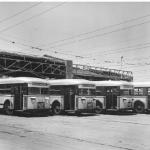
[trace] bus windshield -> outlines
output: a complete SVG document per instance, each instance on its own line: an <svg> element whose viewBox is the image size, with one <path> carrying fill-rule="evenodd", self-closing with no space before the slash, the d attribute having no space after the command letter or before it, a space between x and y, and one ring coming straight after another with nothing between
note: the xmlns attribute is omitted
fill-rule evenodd
<svg viewBox="0 0 150 150"><path fill-rule="evenodd" d="M41 88L41 94L49 94L49 88Z"/></svg>
<svg viewBox="0 0 150 150"><path fill-rule="evenodd" d="M129 89L125 89L121 90L121 95L125 96L132 95L133 95L133 90Z"/></svg>
<svg viewBox="0 0 150 150"><path fill-rule="evenodd" d="M28 93L29 95L34 94L48 94L49 92L48 88L44 88L36 87L28 87Z"/></svg>
<svg viewBox="0 0 150 150"><path fill-rule="evenodd" d="M82 96L91 96L95 95L95 89L91 89L85 88L82 89L83 88L79 89L79 95Z"/></svg>

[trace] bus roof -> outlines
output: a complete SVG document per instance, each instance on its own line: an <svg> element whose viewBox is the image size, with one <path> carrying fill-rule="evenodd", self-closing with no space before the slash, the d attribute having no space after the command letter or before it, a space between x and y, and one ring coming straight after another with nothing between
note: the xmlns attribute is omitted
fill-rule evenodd
<svg viewBox="0 0 150 150"><path fill-rule="evenodd" d="M122 81L113 81L110 80L106 81L93 81L93 83L97 86L116 86L129 85L133 85L132 82Z"/></svg>
<svg viewBox="0 0 150 150"><path fill-rule="evenodd" d="M37 83L45 83L46 85L47 81L44 79L37 78L31 77L9 77L7 78L1 78L0 80L0 84L11 84L15 83L13 84L18 83L34 83L32 82Z"/></svg>
<svg viewBox="0 0 150 150"><path fill-rule="evenodd" d="M90 81L83 79L56 79L54 80L48 80L48 83L51 85L73 85L86 84L91 84L96 85L91 81Z"/></svg>
<svg viewBox="0 0 150 150"><path fill-rule="evenodd" d="M134 87L150 87L150 82L133 82Z"/></svg>

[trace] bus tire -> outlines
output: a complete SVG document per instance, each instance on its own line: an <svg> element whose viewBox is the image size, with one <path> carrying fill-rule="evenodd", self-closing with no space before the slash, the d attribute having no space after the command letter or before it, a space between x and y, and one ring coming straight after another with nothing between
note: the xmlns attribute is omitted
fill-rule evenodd
<svg viewBox="0 0 150 150"><path fill-rule="evenodd" d="M7 115L13 115L14 111L13 113L13 109L10 109L10 106L11 102L10 101L6 101L4 104L4 113Z"/></svg>
<svg viewBox="0 0 150 150"><path fill-rule="evenodd" d="M52 112L54 115L58 115L61 114L61 107L59 102L57 101L55 101L52 105Z"/></svg>
<svg viewBox="0 0 150 150"><path fill-rule="evenodd" d="M103 109L102 104L98 101L97 100L96 105L95 113L98 114L102 113Z"/></svg>
<svg viewBox="0 0 150 150"><path fill-rule="evenodd" d="M136 102L134 105L134 111L137 113L144 113L145 112L145 108L143 103L141 102Z"/></svg>

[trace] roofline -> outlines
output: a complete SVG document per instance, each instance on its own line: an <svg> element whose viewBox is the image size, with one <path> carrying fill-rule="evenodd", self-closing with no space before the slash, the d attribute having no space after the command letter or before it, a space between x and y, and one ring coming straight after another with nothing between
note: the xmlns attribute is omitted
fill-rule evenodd
<svg viewBox="0 0 150 150"><path fill-rule="evenodd" d="M44 79L31 77L10 77L6 78L1 78L0 80L0 84L6 84L4 83L8 84L12 84L15 83L13 84L18 83L29 83L38 82L39 84L39 82L43 83L47 83L48 82Z"/></svg>
<svg viewBox="0 0 150 150"><path fill-rule="evenodd" d="M51 85L74 85L85 84L89 84L96 85L91 81L83 79L56 79L54 80L48 80L48 83Z"/></svg>
<svg viewBox="0 0 150 150"><path fill-rule="evenodd" d="M112 81L106 80L108 81L92 81L94 82L96 86L116 86L129 85L133 85L133 83L132 82L122 81L114 81L110 80Z"/></svg>

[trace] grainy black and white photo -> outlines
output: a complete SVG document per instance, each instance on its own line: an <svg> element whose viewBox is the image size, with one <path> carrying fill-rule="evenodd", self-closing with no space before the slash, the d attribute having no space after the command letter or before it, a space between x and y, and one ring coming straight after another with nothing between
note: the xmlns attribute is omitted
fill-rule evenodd
<svg viewBox="0 0 150 150"><path fill-rule="evenodd" d="M78 1L30 1L18 2L20 1L8 2L0 1L0 150L150 150L150 49L150 2L122 2Z"/></svg>

